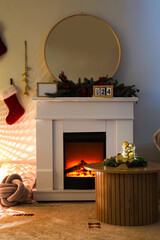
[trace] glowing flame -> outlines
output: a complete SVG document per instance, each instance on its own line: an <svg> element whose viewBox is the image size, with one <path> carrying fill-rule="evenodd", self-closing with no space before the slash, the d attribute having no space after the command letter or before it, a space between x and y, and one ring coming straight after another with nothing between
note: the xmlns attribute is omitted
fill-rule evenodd
<svg viewBox="0 0 160 240"><path fill-rule="evenodd" d="M77 163L76 161L75 163L71 168L67 169L65 169L65 176L68 177L95 177L95 173L85 169L85 165L88 164L83 160L81 160L81 161Z"/></svg>
<svg viewBox="0 0 160 240"><path fill-rule="evenodd" d="M95 172L88 171L84 172L82 168L82 171L78 171L72 172L66 174L66 177L95 177Z"/></svg>

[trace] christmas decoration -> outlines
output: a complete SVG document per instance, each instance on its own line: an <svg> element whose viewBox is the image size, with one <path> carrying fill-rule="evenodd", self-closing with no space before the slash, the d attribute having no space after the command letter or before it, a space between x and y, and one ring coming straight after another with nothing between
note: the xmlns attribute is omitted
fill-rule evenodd
<svg viewBox="0 0 160 240"><path fill-rule="evenodd" d="M94 81L92 77L90 80L86 78L85 77L83 82L82 83L80 77L77 84L67 78L67 77L62 70L59 76L59 77L61 81L57 81L58 87L58 92L56 93L45 93L47 96L52 97L92 97L93 93L93 85L113 85L114 98L115 97L137 97L136 92L140 92L139 91L135 86L135 85L130 86L126 86L123 84L119 84L117 80L114 80L114 79L107 76L101 77L96 81Z"/></svg>
<svg viewBox="0 0 160 240"><path fill-rule="evenodd" d="M0 56L4 54L7 50L7 49L2 40L0 36Z"/></svg>
<svg viewBox="0 0 160 240"><path fill-rule="evenodd" d="M6 88L0 91L0 99L4 101L6 104L9 110L9 113L7 117L6 118L6 123L10 125L14 124L24 113L25 111L24 109L19 102L16 95L17 93L17 92L16 88L12 85L11 85Z"/></svg>
<svg viewBox="0 0 160 240"><path fill-rule="evenodd" d="M115 158L115 159L117 163L121 163L132 162L134 160L135 154L135 145L131 144L133 143L128 143L126 140L124 143L123 141L122 149L122 153L119 153Z"/></svg>
<svg viewBox="0 0 160 240"><path fill-rule="evenodd" d="M28 72L30 68L28 67L27 66L27 41L24 42L25 48L25 72L21 75L25 78L21 81L24 81L25 85L25 89L24 96L28 96L30 88L29 89L27 77L28 76Z"/></svg>
<svg viewBox="0 0 160 240"><path fill-rule="evenodd" d="M142 157L138 156L135 155L135 145L131 144L133 143L127 143L129 142L125 141L122 146L122 153L118 153L117 156L112 157L110 158L104 159L104 165L109 166L116 167L120 165L121 163L125 163L126 164L128 168L133 167L146 167L147 165L147 160Z"/></svg>

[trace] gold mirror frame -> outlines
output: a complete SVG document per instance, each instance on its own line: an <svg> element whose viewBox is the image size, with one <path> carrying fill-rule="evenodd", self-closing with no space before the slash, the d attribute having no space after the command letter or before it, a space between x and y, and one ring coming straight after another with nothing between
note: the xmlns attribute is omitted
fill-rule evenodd
<svg viewBox="0 0 160 240"><path fill-rule="evenodd" d="M56 81L61 71L63 71L67 75L68 79L72 80L77 83L79 77L82 79L85 77L89 79L92 77L96 80L101 76L106 76L113 77L117 70L119 66L121 57L121 49L119 40L116 34L112 28L104 21L98 17L86 14L77 14L65 18L58 22L50 31L46 39L44 49L44 53L45 61L49 71L53 76Z"/></svg>

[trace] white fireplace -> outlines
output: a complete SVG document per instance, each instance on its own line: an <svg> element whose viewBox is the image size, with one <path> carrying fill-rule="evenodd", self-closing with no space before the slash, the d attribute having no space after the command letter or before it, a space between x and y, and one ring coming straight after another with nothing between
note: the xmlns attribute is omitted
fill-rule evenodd
<svg viewBox="0 0 160 240"><path fill-rule="evenodd" d="M34 199L38 201L62 201L95 200L95 190L84 190L64 189L64 162L63 139L63 133L92 132L106 132L106 157L114 156L121 151L121 148L123 141L133 142L134 101L135 103L139 99L134 97L128 98L53 98L39 97L32 100L36 102L37 115L36 113L36 130L37 164L36 188L33 192Z"/></svg>

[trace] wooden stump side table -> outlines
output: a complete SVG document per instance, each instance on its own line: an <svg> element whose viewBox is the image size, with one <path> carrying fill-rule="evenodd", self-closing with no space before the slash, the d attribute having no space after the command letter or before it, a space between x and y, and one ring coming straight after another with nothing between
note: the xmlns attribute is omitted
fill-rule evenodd
<svg viewBox="0 0 160 240"><path fill-rule="evenodd" d="M117 167L112 167L104 166L102 162L85 165L85 168L92 171L96 171L95 181L96 203L96 216L99 221L110 224L126 226L137 226L151 224L158 220L158 172L160 172L160 163L148 163L148 167L127 168L126 164L122 164Z"/></svg>

